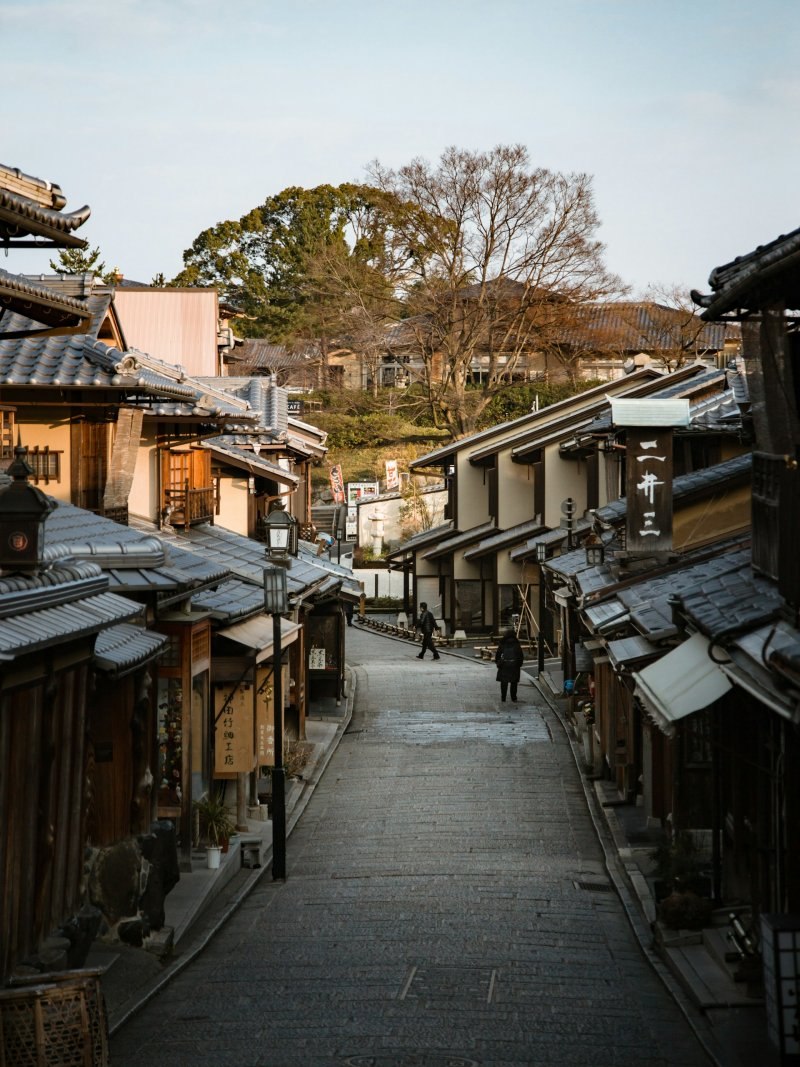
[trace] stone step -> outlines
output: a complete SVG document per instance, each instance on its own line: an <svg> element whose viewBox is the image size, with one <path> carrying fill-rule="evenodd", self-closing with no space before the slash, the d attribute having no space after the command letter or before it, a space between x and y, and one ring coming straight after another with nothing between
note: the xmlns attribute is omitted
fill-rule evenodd
<svg viewBox="0 0 800 1067"><path fill-rule="evenodd" d="M662 946L662 953L669 967L701 1009L728 1007L762 1006L762 999L748 995L746 984L735 981L730 973L720 965L706 946L702 943Z"/></svg>

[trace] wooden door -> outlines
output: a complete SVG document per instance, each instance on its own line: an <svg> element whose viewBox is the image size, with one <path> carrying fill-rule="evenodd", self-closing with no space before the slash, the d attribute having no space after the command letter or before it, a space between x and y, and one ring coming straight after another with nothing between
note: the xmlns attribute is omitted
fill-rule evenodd
<svg viewBox="0 0 800 1067"><path fill-rule="evenodd" d="M108 467L109 424L84 420L72 422L71 433L71 501L75 506L96 512L102 512L103 501Z"/></svg>

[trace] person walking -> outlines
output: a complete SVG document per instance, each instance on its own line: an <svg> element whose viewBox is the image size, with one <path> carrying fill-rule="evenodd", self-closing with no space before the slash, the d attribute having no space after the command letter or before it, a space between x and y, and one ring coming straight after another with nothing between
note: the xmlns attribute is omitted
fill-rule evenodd
<svg viewBox="0 0 800 1067"><path fill-rule="evenodd" d="M511 702L517 702L517 690L524 656L522 648L513 630L509 629L504 634L498 646L495 656L495 662L497 666L496 680L500 681L501 693L501 701L505 702L509 685Z"/></svg>
<svg viewBox="0 0 800 1067"><path fill-rule="evenodd" d="M420 602L420 613L417 622L417 628L422 632L422 648L420 653L417 658L423 659L426 651L428 649L432 652L434 661L441 658L433 643L433 630L439 631L440 629L432 613L428 610L426 602Z"/></svg>

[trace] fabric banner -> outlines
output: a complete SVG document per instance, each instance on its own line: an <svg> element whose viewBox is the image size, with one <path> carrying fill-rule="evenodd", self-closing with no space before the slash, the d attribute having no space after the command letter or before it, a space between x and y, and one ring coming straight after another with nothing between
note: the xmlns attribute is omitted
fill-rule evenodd
<svg viewBox="0 0 800 1067"><path fill-rule="evenodd" d="M399 478L398 465L396 460L387 460L385 464L386 472L386 491L397 489L399 486Z"/></svg>
<svg viewBox="0 0 800 1067"><path fill-rule="evenodd" d="M343 503L345 499L344 486L342 470L340 465L336 465L330 469L330 484L334 503Z"/></svg>

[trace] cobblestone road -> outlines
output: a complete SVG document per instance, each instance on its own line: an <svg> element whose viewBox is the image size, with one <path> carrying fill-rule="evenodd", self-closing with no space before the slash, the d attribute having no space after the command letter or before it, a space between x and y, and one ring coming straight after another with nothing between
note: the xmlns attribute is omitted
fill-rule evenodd
<svg viewBox="0 0 800 1067"><path fill-rule="evenodd" d="M358 674L354 719L289 842L287 883L263 882L206 950L116 1036L111 1046L114 1067L335 1067L462 1067L468 1065L516 1067L707 1067L708 1061L682 1015L646 961L628 927L621 902L611 886L568 743L550 709L538 704L534 687L520 686L520 704L501 704L492 668L451 656L419 662L414 647L355 629L348 631L348 657Z"/></svg>

